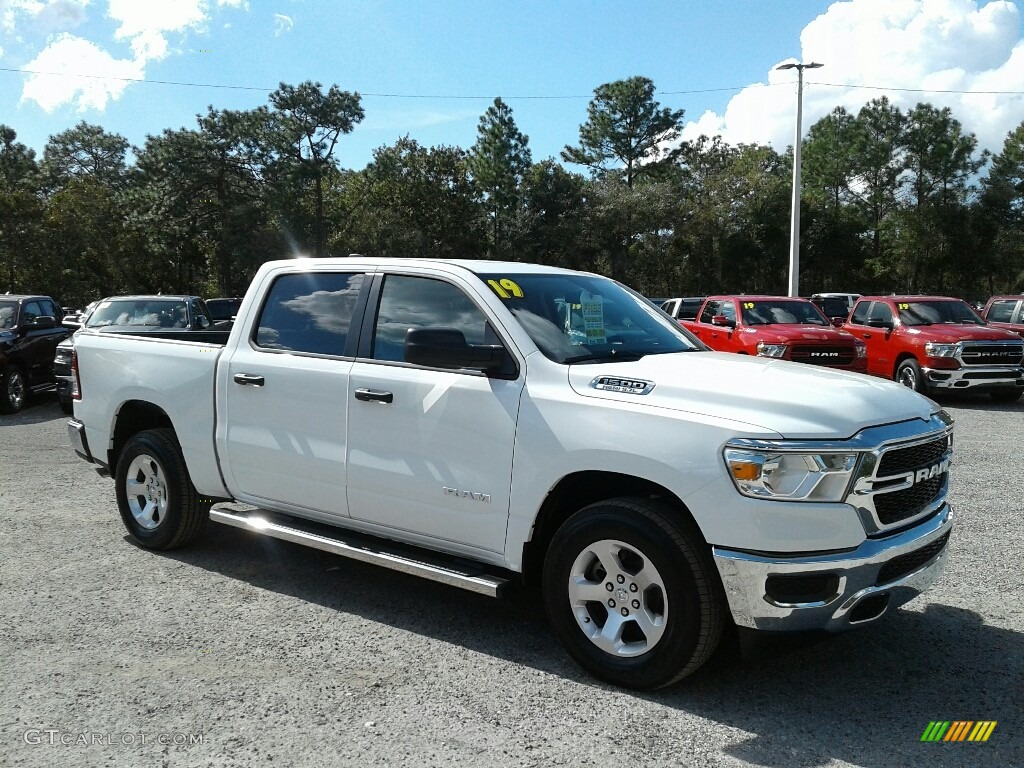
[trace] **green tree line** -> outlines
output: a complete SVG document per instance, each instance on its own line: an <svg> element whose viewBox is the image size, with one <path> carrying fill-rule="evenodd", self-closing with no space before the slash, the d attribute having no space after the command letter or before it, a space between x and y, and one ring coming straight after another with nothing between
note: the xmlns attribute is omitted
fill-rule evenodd
<svg viewBox="0 0 1024 768"><path fill-rule="evenodd" d="M261 262L297 254L510 259L586 269L608 274L651 296L733 292L784 293L787 286L791 155L760 144L730 145L717 136L681 142L684 112L660 106L651 79L635 77L597 87L575 144L567 144L559 157L536 162L508 104L498 97L481 117L473 147L425 147L407 136L374 151L372 161L361 171L342 168L343 139L365 117L359 94L312 82L278 87L264 106L248 111L208 109L191 129L167 130L133 148L125 138L85 122L50 137L39 159L7 125L0 125L0 282L9 292L41 292L78 307L100 296L156 291L241 296ZM802 146L801 285L806 291L943 293L975 298L1024 289L1024 122L1009 133L998 153L982 149L949 110L922 103L905 112L883 97L866 103L855 115L839 107L811 126Z"/></svg>

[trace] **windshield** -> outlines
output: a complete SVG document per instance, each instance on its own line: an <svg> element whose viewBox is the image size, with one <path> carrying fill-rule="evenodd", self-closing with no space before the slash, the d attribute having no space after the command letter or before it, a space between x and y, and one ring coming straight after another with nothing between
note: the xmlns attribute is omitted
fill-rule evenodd
<svg viewBox="0 0 1024 768"><path fill-rule="evenodd" d="M0 302L0 330L12 328L16 322L18 306L17 302L5 301Z"/></svg>
<svg viewBox="0 0 1024 768"><path fill-rule="evenodd" d="M185 302L179 299L110 299L100 302L84 324L87 328L122 327L148 327L187 328L187 310Z"/></svg>
<svg viewBox="0 0 1024 768"><path fill-rule="evenodd" d="M645 299L610 279L580 274L549 274L483 274L479 275L511 311L546 357L559 363L592 362L637 359L646 355L702 350L703 347Z"/></svg>
<svg viewBox="0 0 1024 768"><path fill-rule="evenodd" d="M985 321L965 302L957 300L925 300L921 301L898 302L897 307L900 319L902 323L909 326L939 324L967 324L986 325Z"/></svg>
<svg viewBox="0 0 1024 768"><path fill-rule="evenodd" d="M831 325L829 321L814 304L808 301L781 300L740 300L744 325L794 324Z"/></svg>

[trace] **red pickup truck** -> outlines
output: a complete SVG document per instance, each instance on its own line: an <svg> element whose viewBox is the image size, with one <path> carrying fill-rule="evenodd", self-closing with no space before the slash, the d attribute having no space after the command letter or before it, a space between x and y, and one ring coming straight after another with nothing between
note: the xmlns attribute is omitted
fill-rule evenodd
<svg viewBox="0 0 1024 768"><path fill-rule="evenodd" d="M1005 295L991 297L982 311L982 316L990 325L1012 331L1024 337L1024 295Z"/></svg>
<svg viewBox="0 0 1024 768"><path fill-rule="evenodd" d="M968 389L989 394L997 402L1014 402L1024 394L1024 342L1018 334L988 324L965 302L957 298L925 296L862 297L855 306L845 329L867 345L868 373L898 381L921 393L946 389Z"/></svg>
<svg viewBox="0 0 1024 768"><path fill-rule="evenodd" d="M837 329L812 302L805 299L773 296L733 296L708 296L693 321L683 320L679 323L714 350L782 359L862 372L866 370L865 346L850 335Z"/></svg>

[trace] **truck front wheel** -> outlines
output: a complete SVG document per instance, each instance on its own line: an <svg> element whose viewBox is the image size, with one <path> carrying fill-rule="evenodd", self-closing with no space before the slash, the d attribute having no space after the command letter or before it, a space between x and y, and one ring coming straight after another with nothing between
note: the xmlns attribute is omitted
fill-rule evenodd
<svg viewBox="0 0 1024 768"><path fill-rule="evenodd" d="M928 388L923 376L920 366L913 358L907 359L900 363L897 369L895 377L896 381L913 390L922 394L928 394Z"/></svg>
<svg viewBox="0 0 1024 768"><path fill-rule="evenodd" d="M8 414L20 411L26 402L28 391L24 376L20 369L13 365L9 365L0 370L0 413Z"/></svg>
<svg viewBox="0 0 1024 768"><path fill-rule="evenodd" d="M545 609L554 631L573 658L596 677L617 685L641 690L668 686L693 672L708 659L718 644L725 622L725 601L709 551L693 524L680 518L668 507L646 499L622 498L595 503L573 514L555 534L545 558L543 577Z"/></svg>
<svg viewBox="0 0 1024 768"><path fill-rule="evenodd" d="M125 445L118 460L115 478L117 502L122 519L131 536L146 549L166 550L184 546L196 538L205 529L210 502L201 500L189 477L182 453L173 430L162 428L143 431L131 437Z"/></svg>

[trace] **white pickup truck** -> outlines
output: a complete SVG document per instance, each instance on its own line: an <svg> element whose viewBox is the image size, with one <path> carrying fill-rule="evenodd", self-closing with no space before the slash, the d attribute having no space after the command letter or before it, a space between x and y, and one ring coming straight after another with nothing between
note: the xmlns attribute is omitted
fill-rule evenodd
<svg viewBox="0 0 1024 768"><path fill-rule="evenodd" d="M555 634L583 667L604 680L638 689L668 685L694 671L709 657L729 623L758 630L844 629L873 621L931 585L943 566L953 519L947 499L952 422L933 402L894 382L774 360L711 352L636 293L598 275L518 263L352 258L274 261L259 269L223 344L83 332L75 347L71 441L77 454L114 479L118 506L127 530L144 548L167 549L188 544L212 520L496 596L511 579L538 587Z"/></svg>

